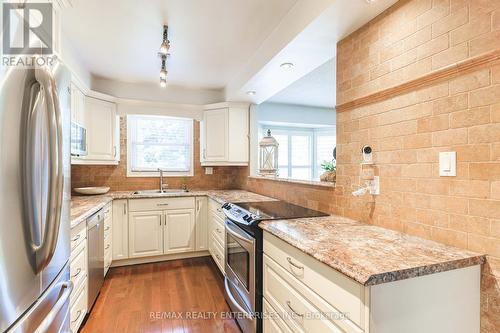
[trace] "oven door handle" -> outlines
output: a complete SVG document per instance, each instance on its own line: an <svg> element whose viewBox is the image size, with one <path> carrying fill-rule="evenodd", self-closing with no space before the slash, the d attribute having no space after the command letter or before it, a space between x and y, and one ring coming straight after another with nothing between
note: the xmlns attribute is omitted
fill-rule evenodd
<svg viewBox="0 0 500 333"><path fill-rule="evenodd" d="M226 221L225 223L226 229L227 232L231 235L240 240L249 244L254 244L254 239L251 237L245 234L241 234L237 229L235 229L230 222Z"/></svg>
<svg viewBox="0 0 500 333"><path fill-rule="evenodd" d="M226 293L227 297L228 295L229 300L236 309L237 311L235 312L243 313L250 317L250 318L254 318L253 317L252 313L248 312L248 310L244 309L236 300L232 294L228 282L229 284L229 281L227 277L225 277L224 282Z"/></svg>

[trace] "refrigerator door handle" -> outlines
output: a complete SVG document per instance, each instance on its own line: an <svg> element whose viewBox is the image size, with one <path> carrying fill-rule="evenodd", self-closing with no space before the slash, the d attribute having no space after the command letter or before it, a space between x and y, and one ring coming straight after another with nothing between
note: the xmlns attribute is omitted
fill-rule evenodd
<svg viewBox="0 0 500 333"><path fill-rule="evenodd" d="M46 214L46 221L39 245L32 238L31 245L34 256L33 266L35 273L41 272L48 264L52 258L57 244L61 214L63 195L63 181L62 123L60 111L55 90L55 82L49 73L42 69L35 69L36 82L31 83L31 93L27 120L25 130L26 139L24 146L24 152L23 169L25 177L23 177L23 188L26 216L30 222L31 236L39 224L37 220L36 195L34 170L36 133L34 129L36 122L36 113L42 107L47 107L48 125L48 146L49 156L48 161L49 177L48 196Z"/></svg>
<svg viewBox="0 0 500 333"><path fill-rule="evenodd" d="M68 300L70 296L74 286L71 281L65 281L60 283L61 289L65 289L63 293L54 306L33 333L44 333L48 330L50 326L54 321L57 315L61 310Z"/></svg>

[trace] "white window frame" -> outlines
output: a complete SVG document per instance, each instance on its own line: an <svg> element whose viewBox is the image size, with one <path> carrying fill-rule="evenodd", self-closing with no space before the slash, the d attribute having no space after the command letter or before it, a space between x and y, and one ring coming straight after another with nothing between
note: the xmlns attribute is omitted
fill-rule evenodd
<svg viewBox="0 0 500 333"><path fill-rule="evenodd" d="M291 172L292 168L299 168L310 169L311 173L312 179L307 179L312 181L319 180L319 178L322 173L320 167L316 165L317 155L317 137L321 135L331 135L336 136L336 130L331 128L314 128L294 127L259 124L259 137L262 137L266 130L270 129L272 133L276 133L276 135L286 135L288 138L288 149L287 153L288 157L287 175L279 175L278 178L298 180L307 180L305 179L296 179L291 177ZM310 150L311 166L292 166L291 163L291 136L295 134L307 134L310 138ZM279 154L283 153L278 148ZM278 169L280 166L278 163Z"/></svg>
<svg viewBox="0 0 500 333"><path fill-rule="evenodd" d="M157 115L135 114L131 114L126 116L127 130L127 177L159 177L160 173L157 171L135 171L131 170L131 154L132 150L131 137L131 127L129 121L129 116L149 116L167 118L179 120L178 119L186 120L186 119L186 118ZM194 140L195 142L194 133L194 119L188 119L187 120L191 120L190 132L191 136L190 154L191 156L190 171L164 171L163 174L164 177L190 177L194 176Z"/></svg>

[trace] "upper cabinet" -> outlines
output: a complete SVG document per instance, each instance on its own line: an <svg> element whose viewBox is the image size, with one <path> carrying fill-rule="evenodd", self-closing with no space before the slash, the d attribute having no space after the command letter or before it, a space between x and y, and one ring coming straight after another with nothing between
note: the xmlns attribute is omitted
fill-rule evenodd
<svg viewBox="0 0 500 333"><path fill-rule="evenodd" d="M81 126L86 127L85 116L85 95L76 84L72 83L71 86L71 121Z"/></svg>
<svg viewBox="0 0 500 333"><path fill-rule="evenodd" d="M204 111L200 134L201 154L200 158L202 166L244 165L248 165L249 159L249 104L221 103L208 105Z"/></svg>
<svg viewBox="0 0 500 333"><path fill-rule="evenodd" d="M118 154L118 150L115 144L116 104L87 96L86 101L86 117L88 136L88 154L86 157L87 160L97 161L115 161Z"/></svg>
<svg viewBox="0 0 500 333"><path fill-rule="evenodd" d="M71 89L71 120L86 129L86 139L87 155L72 156L72 164L85 164L114 165L118 164L120 158L119 119L116 113L116 104L112 102L99 98L85 96L81 90L73 83Z"/></svg>

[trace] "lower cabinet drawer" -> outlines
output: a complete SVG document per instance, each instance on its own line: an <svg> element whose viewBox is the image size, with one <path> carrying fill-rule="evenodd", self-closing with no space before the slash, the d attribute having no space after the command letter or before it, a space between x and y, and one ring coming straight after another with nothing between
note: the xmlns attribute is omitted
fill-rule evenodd
<svg viewBox="0 0 500 333"><path fill-rule="evenodd" d="M225 216L222 209L222 204L212 199L209 199L209 210L212 212L221 219L224 220L225 218Z"/></svg>
<svg viewBox="0 0 500 333"><path fill-rule="evenodd" d="M85 287L78 291L75 302L71 305L70 310L70 328L72 333L77 333L83 320L85 317L87 310L87 290Z"/></svg>
<svg viewBox="0 0 500 333"><path fill-rule="evenodd" d="M263 303L263 311L264 315L263 320L263 333L293 333L290 329L279 316L278 314L264 298Z"/></svg>
<svg viewBox="0 0 500 333"><path fill-rule="evenodd" d="M221 221L216 218L214 220L212 231L213 236L218 240L220 244L224 244L225 233L225 229L224 225Z"/></svg>
<svg viewBox="0 0 500 333"><path fill-rule="evenodd" d="M112 216L112 202L106 205L103 210L104 210L104 220L110 220L111 222ZM106 225L106 222L105 223Z"/></svg>
<svg viewBox="0 0 500 333"><path fill-rule="evenodd" d="M222 245L217 241L217 239L212 236L211 243L212 241L211 252L212 256L214 260L223 274L225 274L225 266L224 249Z"/></svg>
<svg viewBox="0 0 500 333"><path fill-rule="evenodd" d="M111 265L112 261L112 253L111 251L107 251L109 252L105 253L104 262L104 275L106 275Z"/></svg>
<svg viewBox="0 0 500 333"><path fill-rule="evenodd" d="M358 333L364 332L362 330L325 301L318 295L314 293L306 286L299 282L282 267L264 253L263 267L264 282L264 297L293 331L305 332Z"/></svg>
<svg viewBox="0 0 500 333"><path fill-rule="evenodd" d="M87 270L87 266L86 245L87 244L83 243L75 250L79 251L72 257L70 264L70 277L72 282L74 286L74 290L78 290L86 284ZM74 300L73 294L71 297L72 301Z"/></svg>
<svg viewBox="0 0 500 333"><path fill-rule="evenodd" d="M111 255L112 255L112 236L110 235L108 235L104 237L104 254L105 258L108 253Z"/></svg>
<svg viewBox="0 0 500 333"><path fill-rule="evenodd" d="M86 223L82 222L77 226L72 229L71 230L70 248L73 250L78 246L86 239L87 233L87 228Z"/></svg>
<svg viewBox="0 0 500 333"><path fill-rule="evenodd" d="M105 220L104 229L104 236L105 238L111 235L112 222L111 218L106 221Z"/></svg>
<svg viewBox="0 0 500 333"><path fill-rule="evenodd" d="M329 307L336 309L341 312L347 314L350 323L354 323L360 328L364 329L366 325L366 309L365 305L368 301L365 297L365 287L353 280L296 248L274 236L264 231L264 243L263 245L264 253L288 273L291 279L308 287L315 294L320 295L329 305Z"/></svg>
<svg viewBox="0 0 500 333"><path fill-rule="evenodd" d="M177 198L163 198L141 199L133 199L129 200L129 211L143 211L154 210L177 209L184 209L195 208L195 197L179 197Z"/></svg>

